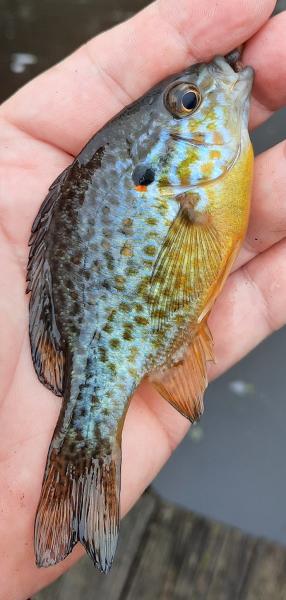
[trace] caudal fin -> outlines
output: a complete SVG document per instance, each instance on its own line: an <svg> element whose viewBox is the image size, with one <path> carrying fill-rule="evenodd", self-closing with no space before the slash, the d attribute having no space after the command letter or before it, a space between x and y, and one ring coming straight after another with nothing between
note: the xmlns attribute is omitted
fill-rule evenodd
<svg viewBox="0 0 286 600"><path fill-rule="evenodd" d="M40 567L47 567L57 563L62 560L70 553L77 542L81 542L96 566L103 572L108 572L112 564L118 538L121 452L118 448L112 455L97 457L69 457L63 453L52 450L48 461L35 523L35 542L36 564Z"/></svg>

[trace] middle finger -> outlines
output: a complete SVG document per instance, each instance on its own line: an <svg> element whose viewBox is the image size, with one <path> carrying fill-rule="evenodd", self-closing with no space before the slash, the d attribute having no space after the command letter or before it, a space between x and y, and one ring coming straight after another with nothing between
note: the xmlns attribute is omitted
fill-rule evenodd
<svg viewBox="0 0 286 600"><path fill-rule="evenodd" d="M278 242L286 236L286 204L285 200L286 178L286 143L284 141L256 157L255 162L254 183L251 204L251 212L249 225L246 237L241 251L234 266L234 270L247 262L257 255Z"/></svg>
<svg viewBox="0 0 286 600"><path fill-rule="evenodd" d="M250 126L252 128L256 127L267 119L277 110L286 104L286 88L285 84L286 76L286 10L280 14L272 18L247 42L243 55L243 62L254 67L255 71L255 76L251 109Z"/></svg>

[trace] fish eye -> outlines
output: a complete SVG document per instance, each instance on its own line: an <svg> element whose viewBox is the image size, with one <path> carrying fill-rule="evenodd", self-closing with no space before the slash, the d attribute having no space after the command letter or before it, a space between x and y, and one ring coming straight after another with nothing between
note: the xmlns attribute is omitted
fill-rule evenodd
<svg viewBox="0 0 286 600"><path fill-rule="evenodd" d="M201 103L201 94L199 89L193 84L181 82L175 85L168 90L165 96L165 105L169 112L176 118L182 118L190 115L195 112Z"/></svg>

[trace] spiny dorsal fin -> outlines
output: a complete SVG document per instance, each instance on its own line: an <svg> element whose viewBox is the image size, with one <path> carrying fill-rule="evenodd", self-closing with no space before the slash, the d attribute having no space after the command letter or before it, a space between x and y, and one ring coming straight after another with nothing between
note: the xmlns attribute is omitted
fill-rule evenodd
<svg viewBox="0 0 286 600"><path fill-rule="evenodd" d="M60 336L55 319L52 295L52 288L50 270L46 257L46 236L51 220L54 208L62 186L71 167L68 167L55 181L50 188L49 192L42 205L32 227L32 232L29 244L30 249L27 273L27 292L31 292L30 301L30 320L29 329L33 362L37 374L40 381L57 395L61 396L63 392L63 376L64 360L60 340Z"/></svg>
<svg viewBox="0 0 286 600"><path fill-rule="evenodd" d="M155 329L160 330L173 314L201 297L203 291L211 287L218 278L221 268L221 242L217 230L210 221L205 223L192 221L184 210L180 210L169 230L155 264L151 280L150 293L151 314Z"/></svg>
<svg viewBox="0 0 286 600"><path fill-rule="evenodd" d="M214 360L213 349L213 340L206 321L202 323L198 333L190 345L181 350L182 358L176 362L167 370L157 371L150 375L150 380L162 396L184 416L192 422L197 421L204 411L203 396L208 383L207 378L206 362Z"/></svg>
<svg viewBox="0 0 286 600"><path fill-rule="evenodd" d="M96 147L95 141L97 136L95 136L70 166L66 168L52 184L35 220L32 227L32 233L29 244L30 249L27 273L27 292L31 292L30 303L30 335L33 363L40 381L57 395L63 395L63 384L64 356L61 344L60 334L57 327L53 302L51 273L47 257L47 244L48 232L54 210L62 193L72 193L80 198L96 169L100 167L105 148L104 146ZM88 151L89 145L92 152L90 157Z"/></svg>

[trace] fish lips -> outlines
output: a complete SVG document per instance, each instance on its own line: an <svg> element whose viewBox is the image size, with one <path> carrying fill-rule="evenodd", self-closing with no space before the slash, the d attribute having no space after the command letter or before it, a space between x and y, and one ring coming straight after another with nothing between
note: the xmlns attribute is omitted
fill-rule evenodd
<svg viewBox="0 0 286 600"><path fill-rule="evenodd" d="M243 70L239 72L239 77L234 87L234 92L237 97L242 99L246 99L250 96L252 88L254 76L254 69L249 66L243 68Z"/></svg>
<svg viewBox="0 0 286 600"><path fill-rule="evenodd" d="M217 76L221 78L225 83L230 85L234 93L237 98L244 99L250 95L253 83L254 75L254 69L249 66L242 67L236 72L226 59L222 56L216 56L212 62L211 65Z"/></svg>

